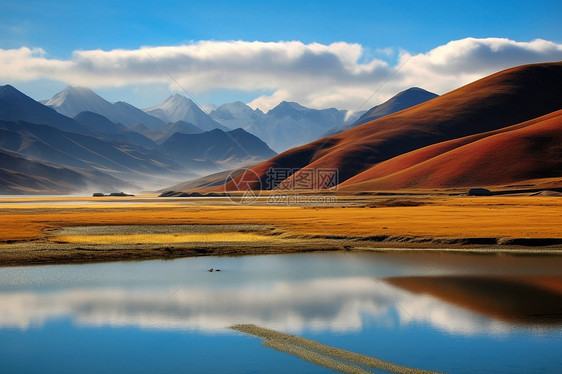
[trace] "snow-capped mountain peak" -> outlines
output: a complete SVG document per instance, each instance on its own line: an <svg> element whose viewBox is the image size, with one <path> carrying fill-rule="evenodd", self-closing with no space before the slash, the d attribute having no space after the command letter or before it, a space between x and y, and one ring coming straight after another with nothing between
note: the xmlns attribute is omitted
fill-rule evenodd
<svg viewBox="0 0 562 374"><path fill-rule="evenodd" d="M49 106L56 110L60 113L69 117L74 117L79 113L85 111L89 111L97 113L108 109L112 104L108 102L90 89L85 87L79 87L67 86L66 88L58 93L46 102L45 105Z"/></svg>
<svg viewBox="0 0 562 374"><path fill-rule="evenodd" d="M145 109L145 112L160 119L165 122L174 122L183 121L191 123L206 131L211 130L215 128L219 128L228 132L229 129L214 120L199 108L197 104L190 99L180 94L175 94L170 96L161 104Z"/></svg>
<svg viewBox="0 0 562 374"><path fill-rule="evenodd" d="M46 105L54 109L58 112L72 118L82 112L91 112L99 114L105 117L115 123L120 123L126 126L130 126L134 124L141 123L152 129L159 129L164 123L156 118L147 114L130 104L123 102L111 103L100 96L90 89L85 87L77 87L69 86L45 102Z"/></svg>

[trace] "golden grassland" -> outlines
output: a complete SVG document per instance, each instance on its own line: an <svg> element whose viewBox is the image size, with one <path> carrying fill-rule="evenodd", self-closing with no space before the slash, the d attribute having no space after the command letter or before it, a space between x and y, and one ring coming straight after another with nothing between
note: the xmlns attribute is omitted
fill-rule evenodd
<svg viewBox="0 0 562 374"><path fill-rule="evenodd" d="M62 235L54 236L52 240L59 243L73 243L86 244L94 242L97 244L122 244L135 243L152 244L165 243L194 243L217 242L250 242L270 240L268 237L254 233L225 232L223 233L200 233L202 234L188 233L162 234L157 233L143 234L121 234L99 235Z"/></svg>
<svg viewBox="0 0 562 374"><path fill-rule="evenodd" d="M427 240L438 238L487 238L508 239L512 238L535 239L549 238L559 240L554 245L546 243L548 249L561 249L562 227L562 198L542 196L499 196L487 197L411 196L338 196L335 204L270 205L265 198L251 205L235 204L225 199L181 199L130 198L115 200L98 200L91 198L24 198L0 199L0 265L7 245L26 242L25 248L39 249L45 243L62 242L75 245L90 244L105 245L107 249L118 249L118 245L155 243L159 245L174 244L177 249L187 241L192 245L204 243L218 248L230 234L230 242L237 242L241 249L246 243L253 245L253 253L271 253L266 244L277 245L277 253L283 250L279 243L286 242L285 250L290 252L299 240L310 248L323 249L342 249L350 246L349 240L360 240L363 247L427 247L436 243ZM120 225L197 225L225 227L215 234L191 232L165 235L151 232L133 233L125 230L117 235L65 235L56 232L65 227ZM227 225L263 225L275 228L271 233L237 232ZM84 261L96 260L94 253ZM478 241L469 242L463 244L479 245ZM178 256L193 255L179 251ZM17 253L26 252L20 248ZM383 238L372 241L374 237Z"/></svg>
<svg viewBox="0 0 562 374"><path fill-rule="evenodd" d="M169 202L137 204L131 199L132 204L128 206L105 204L99 206L86 204L64 205L45 205L38 201L37 204L15 205L0 205L0 241L35 239L41 239L47 229L71 226L106 225L183 224L245 224L274 225L289 233L311 235L338 235L361 236L383 235L408 236L459 237L562 238L562 197L522 197L409 197L407 201L394 198L368 198L358 205L341 204L330 206L295 206L241 205L220 203L200 205L173 204ZM423 204L416 206L402 206L413 200ZM394 207L387 201L395 201Z"/></svg>

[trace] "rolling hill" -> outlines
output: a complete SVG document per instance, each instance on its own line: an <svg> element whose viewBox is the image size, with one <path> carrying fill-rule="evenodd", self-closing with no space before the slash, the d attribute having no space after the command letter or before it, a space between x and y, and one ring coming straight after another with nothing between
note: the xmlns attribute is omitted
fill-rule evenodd
<svg viewBox="0 0 562 374"><path fill-rule="evenodd" d="M416 160L424 161L430 156L435 158L443 153L443 158L434 160L434 168L451 177L437 176L426 186L443 187L450 185L492 185L502 180L517 180L531 177L560 176L558 164L559 156L552 157L560 152L558 143L549 141L542 136L555 136L558 130L556 111L562 109L562 62L525 65L505 70L484 78L414 107L371 121L337 135L327 137L287 151L256 166L251 170L261 178L252 184L252 188L289 188L306 170L323 168L338 170L341 187L349 188L355 183L364 183L381 174L376 165L413 151L421 150L406 163L417 164ZM457 139L459 145L468 140L461 138L502 129L535 119L539 121L532 127L525 125L519 130L486 140L486 136L458 154L444 154L455 148L450 143L423 150L426 147ZM274 185L267 184L269 167L278 168L290 168L295 174ZM506 178L497 176L498 170L505 167L507 161L520 164L515 175L513 170L504 172L514 177ZM413 185L409 181L413 179L421 180L423 173L419 172L416 177L402 177L405 183L392 182L387 185L402 187ZM516 157L507 151L498 153L498 148L512 146L520 152ZM327 188L326 181L315 178L313 184L315 188ZM237 179L217 189L236 190ZM544 158L545 167L537 169L538 164L526 160L535 160ZM456 171L452 174L441 170L446 167ZM464 179L453 174L462 174L462 169L468 177ZM365 183L364 188L379 188L383 185L369 186ZM361 176L357 176L371 168L377 169ZM554 117L538 119L551 113ZM469 177L478 174L478 180ZM479 169L479 164L487 167Z"/></svg>
<svg viewBox="0 0 562 374"><path fill-rule="evenodd" d="M343 190L363 191L368 190L383 190L413 188L449 188L454 187L499 185L544 178L554 178L562 176L562 109L536 119L502 129L440 143L413 151L378 164L342 183L339 188Z"/></svg>

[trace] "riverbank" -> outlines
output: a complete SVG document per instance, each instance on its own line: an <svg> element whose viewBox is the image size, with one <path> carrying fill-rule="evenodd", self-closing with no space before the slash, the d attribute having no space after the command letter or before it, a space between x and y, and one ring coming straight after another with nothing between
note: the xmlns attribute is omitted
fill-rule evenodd
<svg viewBox="0 0 562 374"><path fill-rule="evenodd" d="M418 195L390 196L356 196L338 196L328 204L319 199L304 199L293 205L271 204L271 199L262 198L250 205L236 204L227 199L195 198L157 199L152 196L120 198L56 197L5 198L0 200L0 266L129 260L166 259L189 256L270 254L338 250L356 251L377 250L449 250L479 253L548 254L562 254L562 198L543 196L514 196L466 197Z"/></svg>

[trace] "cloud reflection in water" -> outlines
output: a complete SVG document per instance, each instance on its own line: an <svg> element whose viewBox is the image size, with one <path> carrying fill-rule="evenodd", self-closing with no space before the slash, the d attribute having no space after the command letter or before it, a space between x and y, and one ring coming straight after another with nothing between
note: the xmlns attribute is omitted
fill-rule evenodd
<svg viewBox="0 0 562 374"><path fill-rule="evenodd" d="M367 277L347 277L338 279L328 278L294 281L276 281L267 287L259 284L245 284L230 288L217 288L202 286L191 287L185 286L176 290L167 287L146 289L130 287L109 287L70 289L44 292L0 292L0 328L14 328L27 329L41 326L51 320L62 318L69 318L78 325L93 326L137 327L147 329L163 329L196 330L206 332L218 332L233 324L250 323L278 330L297 332L307 329L319 331L360 331L366 319L376 320L380 324L402 327L412 324L427 324L435 328L455 334L499 334L511 331L514 325L489 318L446 303L428 295L407 292L382 281L378 283Z"/></svg>

